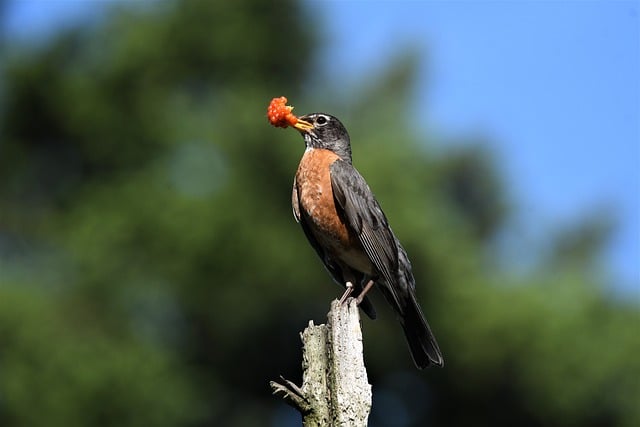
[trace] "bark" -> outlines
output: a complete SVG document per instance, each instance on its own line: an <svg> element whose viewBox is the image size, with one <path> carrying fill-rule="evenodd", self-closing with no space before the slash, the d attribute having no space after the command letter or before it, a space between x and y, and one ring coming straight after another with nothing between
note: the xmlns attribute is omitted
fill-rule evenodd
<svg viewBox="0 0 640 427"><path fill-rule="evenodd" d="M308 326L301 334L303 345L303 384L299 387L292 382L282 378L282 382L271 381L270 385L274 393L280 395L301 413L304 426L366 426L371 406L372 393L364 364L359 312L355 299L350 299L343 305L336 300L332 302L326 325L314 325L311 320Z"/></svg>

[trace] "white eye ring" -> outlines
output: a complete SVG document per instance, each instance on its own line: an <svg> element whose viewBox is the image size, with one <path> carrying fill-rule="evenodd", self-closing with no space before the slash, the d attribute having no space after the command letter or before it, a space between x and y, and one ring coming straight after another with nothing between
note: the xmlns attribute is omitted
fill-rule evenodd
<svg viewBox="0 0 640 427"><path fill-rule="evenodd" d="M322 115L319 115L316 119L316 123L319 125L325 125L329 120L326 116Z"/></svg>

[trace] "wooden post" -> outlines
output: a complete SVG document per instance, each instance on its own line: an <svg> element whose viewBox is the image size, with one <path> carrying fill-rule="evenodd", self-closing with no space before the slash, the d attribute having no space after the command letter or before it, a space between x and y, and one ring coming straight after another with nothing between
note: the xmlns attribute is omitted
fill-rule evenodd
<svg viewBox="0 0 640 427"><path fill-rule="evenodd" d="M336 300L332 301L327 324L315 326L311 320L301 335L303 343L303 382L301 387L283 378L282 383L271 381L270 385L274 393L280 395L301 413L304 427L329 426L366 426L371 406L372 393L364 364L359 312L355 299L349 299L345 304L341 304Z"/></svg>

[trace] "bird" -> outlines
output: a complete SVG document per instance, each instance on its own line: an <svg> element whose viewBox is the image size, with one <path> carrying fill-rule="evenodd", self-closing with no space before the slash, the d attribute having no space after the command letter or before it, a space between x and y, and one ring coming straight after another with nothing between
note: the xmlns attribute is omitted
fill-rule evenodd
<svg viewBox="0 0 640 427"><path fill-rule="evenodd" d="M417 300L415 289L415 281L408 255L393 231L379 203L364 178L353 165L350 138L345 126L334 116L324 113L313 113L298 117L291 114L292 107L285 107L286 97L273 99L269 112L269 119L273 125L283 127L290 126L299 131L305 141L305 149L294 177L292 193L292 207L294 218L301 226L302 230L334 281L346 288L340 300L344 303L352 293L356 296L359 306L368 317L375 320L376 312L366 293L375 285L395 312L404 332L414 363L418 369L434 366L444 367L444 360L437 342ZM274 111L280 111L278 118Z"/></svg>

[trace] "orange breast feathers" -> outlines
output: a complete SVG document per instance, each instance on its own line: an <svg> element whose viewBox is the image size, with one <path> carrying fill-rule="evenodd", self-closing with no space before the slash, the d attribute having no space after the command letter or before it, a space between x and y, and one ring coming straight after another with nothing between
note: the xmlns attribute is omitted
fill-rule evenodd
<svg viewBox="0 0 640 427"><path fill-rule="evenodd" d="M338 246L344 248L351 247L356 239L350 235L346 226L338 214L333 196L330 173L330 165L340 157L326 149L312 149L305 152L300 162L296 175L299 203L310 223L311 228L318 239L339 250Z"/></svg>

